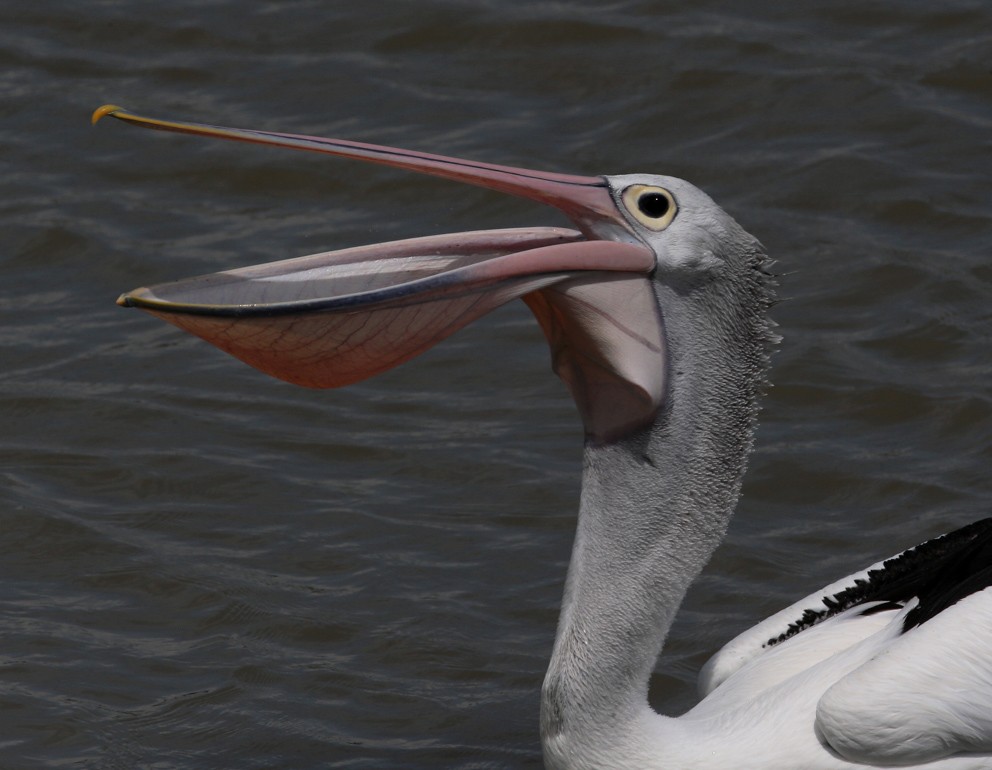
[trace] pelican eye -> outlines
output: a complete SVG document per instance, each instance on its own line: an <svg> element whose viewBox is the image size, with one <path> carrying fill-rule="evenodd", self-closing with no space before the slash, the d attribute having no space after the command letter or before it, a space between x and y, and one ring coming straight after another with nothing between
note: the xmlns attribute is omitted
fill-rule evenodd
<svg viewBox="0 0 992 770"><path fill-rule="evenodd" d="M640 223L651 230L658 231L662 230L670 224L677 212L677 206L673 196L668 190L657 186L643 185L633 185L625 189L622 195L623 204L634 218Z"/></svg>

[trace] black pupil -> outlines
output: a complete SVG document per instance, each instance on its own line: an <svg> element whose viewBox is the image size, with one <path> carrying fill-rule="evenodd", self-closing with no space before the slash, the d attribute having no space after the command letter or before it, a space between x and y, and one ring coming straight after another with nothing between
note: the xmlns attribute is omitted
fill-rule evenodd
<svg viewBox="0 0 992 770"><path fill-rule="evenodd" d="M638 199L638 206L641 212L647 216L655 219L659 219L665 215L670 209L670 203L668 198L662 194L657 192L642 194Z"/></svg>

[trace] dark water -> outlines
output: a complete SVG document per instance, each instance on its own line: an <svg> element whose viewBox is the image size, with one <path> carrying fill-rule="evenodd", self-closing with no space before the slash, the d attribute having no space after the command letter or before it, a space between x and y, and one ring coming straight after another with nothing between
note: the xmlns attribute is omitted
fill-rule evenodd
<svg viewBox="0 0 992 770"><path fill-rule="evenodd" d="M774 310L784 336L745 493L729 538L687 600L658 669L651 699L670 713L691 705L697 667L731 635L806 591L877 558L988 513L992 492L992 262L992 22L986 0L793 3L746 11L736 2L421 2L417 3L11 2L0 8L0 214L4 226L0 259L0 765L4 768L502 768L539 766L538 690L550 649L577 504L580 432L572 405L548 370L545 343L521 303L505 308L411 365L347 391L311 392L278 383L143 314L114 307L118 292L140 285L332 248L444 231L562 222L555 213L518 200L387 169L87 122L91 110L108 100L161 116L370 140L492 161L587 174L654 171L687 177L708 191L778 256L785 301Z"/></svg>

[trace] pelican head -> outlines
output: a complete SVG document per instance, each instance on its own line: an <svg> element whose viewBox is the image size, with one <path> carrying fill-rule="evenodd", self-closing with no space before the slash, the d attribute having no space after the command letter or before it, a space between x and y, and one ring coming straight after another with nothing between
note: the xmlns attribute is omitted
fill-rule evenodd
<svg viewBox="0 0 992 770"><path fill-rule="evenodd" d="M512 299L521 296L535 314L551 346L553 370L565 381L578 406L589 441L609 442L651 423L665 399L667 375L664 324L654 285L656 277L679 283L706 281L730 269L725 256L740 253L717 242L725 233L727 243L739 242L743 231L701 191L679 178L641 174L599 177L569 175L496 165L350 141L156 119L140 116L112 104L95 111L92 121L108 116L142 127L318 152L407 169L525 197L559 208L575 225L576 230L541 227L448 234L347 249L259 265L138 289L122 295L118 304L148 311L200 337L275 377L310 387L339 387L371 377L414 357L473 320Z"/></svg>

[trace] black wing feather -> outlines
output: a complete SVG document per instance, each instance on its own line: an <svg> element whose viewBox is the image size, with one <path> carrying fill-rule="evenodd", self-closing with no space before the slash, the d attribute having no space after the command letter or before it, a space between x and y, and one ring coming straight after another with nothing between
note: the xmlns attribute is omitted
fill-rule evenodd
<svg viewBox="0 0 992 770"><path fill-rule="evenodd" d="M779 636L768 640L765 646L778 644L834 615L861 604L872 602L882 602L865 611L876 612L900 607L913 598L919 598L919 604L906 616L903 631L922 624L966 596L992 585L992 518L986 518L925 542L883 562L880 568L869 570L865 578L858 579L849 587L831 596L822 597L823 609L807 609Z"/></svg>

